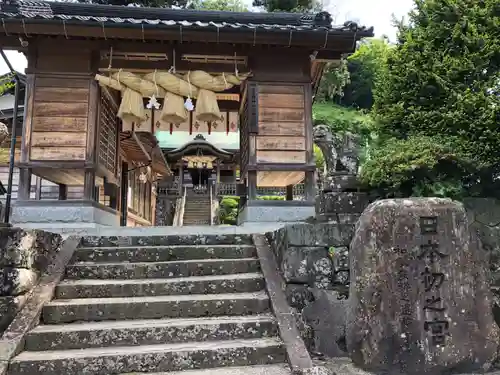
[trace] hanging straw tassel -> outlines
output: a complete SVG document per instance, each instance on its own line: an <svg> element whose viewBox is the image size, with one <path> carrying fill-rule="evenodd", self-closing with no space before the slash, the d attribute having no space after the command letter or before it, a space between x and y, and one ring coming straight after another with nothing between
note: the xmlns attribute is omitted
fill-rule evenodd
<svg viewBox="0 0 500 375"><path fill-rule="evenodd" d="M210 90L200 89L199 92L195 111L196 119L202 121L210 122L215 121L220 121L222 117L218 104L216 94Z"/></svg>
<svg viewBox="0 0 500 375"><path fill-rule="evenodd" d="M185 122L188 118L188 113L184 105L184 101L183 97L173 93L167 91L164 101L162 110L160 115L160 119L165 122L177 124Z"/></svg>
<svg viewBox="0 0 500 375"><path fill-rule="evenodd" d="M143 102L142 95L136 91L129 88L126 88L123 93L121 103L117 115L117 117L121 118L123 122L134 123L139 124L146 120L146 115Z"/></svg>

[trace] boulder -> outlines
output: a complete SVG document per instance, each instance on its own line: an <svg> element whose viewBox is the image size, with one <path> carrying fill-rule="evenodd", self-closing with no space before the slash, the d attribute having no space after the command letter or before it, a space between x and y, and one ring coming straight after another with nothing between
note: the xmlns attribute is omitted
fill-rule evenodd
<svg viewBox="0 0 500 375"><path fill-rule="evenodd" d="M310 289L314 297L314 301L303 308L302 313L304 320L311 328L313 332L314 351L328 357L341 357L346 356L345 345L346 311L346 300L341 298L337 292L329 290L319 289Z"/></svg>
<svg viewBox="0 0 500 375"><path fill-rule="evenodd" d="M298 247L290 246L283 255L283 259L281 266L284 279L288 283L292 283L305 284L322 288L328 288L332 282L333 274L333 268L332 261L328 253L328 248L323 246L315 247Z"/></svg>
<svg viewBox="0 0 500 375"><path fill-rule="evenodd" d="M479 372L490 367L496 359L499 340L499 330L493 319L491 308L492 298L487 278L488 266L484 252L479 246L475 231L471 231L463 204L446 199L430 198L381 200L370 205L361 216L349 251L351 276L346 333L347 347L353 362L362 369L393 374L439 374L451 372Z"/></svg>
<svg viewBox="0 0 500 375"><path fill-rule="evenodd" d="M21 268L5 268L0 270L0 296L16 296L27 292L33 288L36 283L38 278L38 274L34 271L29 269Z"/></svg>

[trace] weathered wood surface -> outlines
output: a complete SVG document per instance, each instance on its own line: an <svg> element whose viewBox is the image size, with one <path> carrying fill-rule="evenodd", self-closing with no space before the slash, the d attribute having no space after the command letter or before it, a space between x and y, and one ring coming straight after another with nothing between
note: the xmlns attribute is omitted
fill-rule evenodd
<svg viewBox="0 0 500 375"><path fill-rule="evenodd" d="M78 118L66 117L35 117L32 122L33 132L76 132L81 133L86 131L87 120L82 117Z"/></svg>
<svg viewBox="0 0 500 375"><path fill-rule="evenodd" d="M289 185L295 185L303 181L305 177L305 172L295 171L290 171L286 172L282 171L257 171L257 187L285 187Z"/></svg>
<svg viewBox="0 0 500 375"><path fill-rule="evenodd" d="M35 77L34 94L34 102L32 114L32 127L30 137L30 160L37 161L57 161L80 160L85 159L87 121L89 106L89 91L90 79L69 77L52 77L43 75Z"/></svg>
<svg viewBox="0 0 500 375"><path fill-rule="evenodd" d="M305 151L268 151L258 150L257 152L256 159L257 163L280 163L285 164L302 163L306 163L306 155Z"/></svg>
<svg viewBox="0 0 500 375"><path fill-rule="evenodd" d="M72 117L70 118L78 117L83 117L83 114L85 114L85 118L88 110L88 103L83 103L67 102L63 103L47 102L37 101L34 105L33 117Z"/></svg>
<svg viewBox="0 0 500 375"><path fill-rule="evenodd" d="M86 141L80 134L72 132L33 132L32 139L32 146L35 147L39 146L42 147L49 147L54 145L58 145L68 147L85 147Z"/></svg>
<svg viewBox="0 0 500 375"><path fill-rule="evenodd" d="M303 92L303 87L300 85L289 85L285 86L281 85L277 85L261 84L259 87L259 93L262 94L296 94L303 95L304 91Z"/></svg>
<svg viewBox="0 0 500 375"><path fill-rule="evenodd" d="M89 92L87 88L49 87L39 87L35 92L35 102L47 102L66 103L81 102L86 103L88 102Z"/></svg>
<svg viewBox="0 0 500 375"><path fill-rule="evenodd" d="M301 151L305 150L305 137L289 136L276 137L270 136L262 136L258 135L256 140L257 144L257 150L276 150L274 151L286 150Z"/></svg>
<svg viewBox="0 0 500 375"><path fill-rule="evenodd" d="M291 108L304 109L304 97L303 93L295 94L279 94L275 93L269 94L259 92L259 107L268 108L281 108L284 106L287 108Z"/></svg>
<svg viewBox="0 0 500 375"><path fill-rule="evenodd" d="M304 122L304 110L297 109L291 108L271 108L259 107L259 122L284 122L288 121L293 122Z"/></svg>
<svg viewBox="0 0 500 375"><path fill-rule="evenodd" d="M303 122L265 122L259 121L259 135L275 135L304 136L305 134L305 126Z"/></svg>
<svg viewBox="0 0 500 375"><path fill-rule="evenodd" d="M85 147L63 147L55 145L50 146L52 147L32 147L31 152L31 160L55 160L59 161L66 160L79 160L84 159L85 155Z"/></svg>
<svg viewBox="0 0 500 375"><path fill-rule="evenodd" d="M82 186L82 195L78 198L83 198L84 169L77 170L67 169L45 168L33 168L33 172L47 180L55 183L68 185L69 186ZM97 180L96 183L97 186Z"/></svg>

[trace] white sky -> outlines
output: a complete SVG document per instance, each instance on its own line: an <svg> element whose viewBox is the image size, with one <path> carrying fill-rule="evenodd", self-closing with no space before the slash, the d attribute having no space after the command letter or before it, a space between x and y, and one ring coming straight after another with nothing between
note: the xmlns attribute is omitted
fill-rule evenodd
<svg viewBox="0 0 500 375"><path fill-rule="evenodd" d="M335 24L341 24L347 20L352 20L366 26L374 26L376 36L387 35L391 41L395 41L395 30L391 23L393 13L398 18L405 17L412 7L413 0L322 0L323 7L332 14ZM27 64L25 57L21 54L15 51L6 51L6 55L13 66L18 71L23 72ZM9 71L4 61L0 57L0 75ZM251 4L252 0L244 0L245 3Z"/></svg>

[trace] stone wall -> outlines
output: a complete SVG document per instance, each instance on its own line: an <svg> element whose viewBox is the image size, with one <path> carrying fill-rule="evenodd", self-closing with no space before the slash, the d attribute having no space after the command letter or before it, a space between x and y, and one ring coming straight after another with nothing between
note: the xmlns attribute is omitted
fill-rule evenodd
<svg viewBox="0 0 500 375"><path fill-rule="evenodd" d="M286 226L274 232L268 232L266 236L276 256L279 267L285 283L285 292L289 305L296 310L299 329L308 348L311 353L326 352L330 355L340 355L339 350L335 342L327 349L323 348L322 334L303 313L304 308L309 305L321 295L320 291L329 291L328 299L332 294L336 298L342 299L347 297L349 280L348 259L349 246L354 234L354 224L311 223L299 223ZM332 341L330 336L327 341Z"/></svg>
<svg viewBox="0 0 500 375"><path fill-rule="evenodd" d="M29 291L34 287L39 277L45 270L50 263L55 254L59 251L61 243L61 235L37 230L25 230L18 228L0 228L0 334L8 326L17 312L23 305L26 300Z"/></svg>

